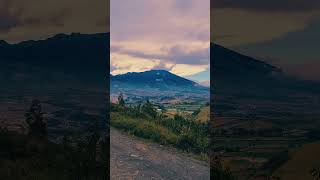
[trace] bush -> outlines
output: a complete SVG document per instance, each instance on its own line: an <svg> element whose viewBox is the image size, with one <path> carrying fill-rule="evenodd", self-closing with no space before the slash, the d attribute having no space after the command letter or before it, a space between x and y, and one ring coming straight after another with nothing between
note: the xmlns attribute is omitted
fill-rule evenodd
<svg viewBox="0 0 320 180"><path fill-rule="evenodd" d="M61 179L59 180L91 179L100 180L107 179L108 174L106 170L107 160L105 157L97 161L95 151L97 139L97 136L92 135L83 140L66 141L60 144L53 143L49 141L45 141L31 136L23 135L12 135L0 134L0 147L7 147L0 149L0 178L8 180L32 180L36 179L47 180ZM76 146L73 144L81 144L80 146ZM110 143L101 143L106 145ZM102 154L107 153L103 151Z"/></svg>
<svg viewBox="0 0 320 180"><path fill-rule="evenodd" d="M111 112L111 124L112 126L123 130L142 138L149 139L156 142L163 144L171 144L181 149L189 152L193 152L199 154L207 154L209 150L209 126L206 124L198 122L191 118L187 118L177 115L173 119L158 115L151 116L150 114L146 114L146 112L141 111L136 107L131 107L119 108L115 105L116 108L112 108L116 111Z"/></svg>

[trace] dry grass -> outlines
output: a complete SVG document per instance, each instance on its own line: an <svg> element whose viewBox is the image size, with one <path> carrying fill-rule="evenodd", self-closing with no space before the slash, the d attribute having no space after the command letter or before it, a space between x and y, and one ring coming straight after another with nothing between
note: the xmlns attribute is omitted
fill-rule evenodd
<svg viewBox="0 0 320 180"><path fill-rule="evenodd" d="M210 117L210 109L208 105L207 107L205 107L201 108L199 113L197 114L196 119L197 120L203 123L205 123L209 121Z"/></svg>

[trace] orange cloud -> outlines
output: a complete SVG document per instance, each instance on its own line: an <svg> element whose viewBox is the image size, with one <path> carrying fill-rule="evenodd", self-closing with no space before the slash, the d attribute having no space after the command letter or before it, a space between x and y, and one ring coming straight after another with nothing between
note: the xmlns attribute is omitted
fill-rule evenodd
<svg viewBox="0 0 320 180"><path fill-rule="evenodd" d="M209 66L210 65L197 65L181 64L178 64L174 65L170 71L175 74L182 76L190 76L204 71L208 70Z"/></svg>
<svg viewBox="0 0 320 180"><path fill-rule="evenodd" d="M152 60L134 57L130 56L125 54L111 53L111 57L112 61L111 60L111 65L113 68L110 73L114 75L121 74L128 72L141 72L152 69L157 66L160 65L160 60Z"/></svg>

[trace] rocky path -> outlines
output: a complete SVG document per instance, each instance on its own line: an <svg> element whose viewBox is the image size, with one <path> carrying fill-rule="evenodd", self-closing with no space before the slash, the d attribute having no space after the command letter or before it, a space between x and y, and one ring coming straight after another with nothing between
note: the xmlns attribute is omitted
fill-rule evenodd
<svg viewBox="0 0 320 180"><path fill-rule="evenodd" d="M145 141L128 135L115 129L111 129L111 158L110 162L111 170L111 180L125 180L129 179L140 180L191 180L210 180L209 170L209 166L204 162L196 160L195 159L172 148L164 147L154 143L146 142Z"/></svg>

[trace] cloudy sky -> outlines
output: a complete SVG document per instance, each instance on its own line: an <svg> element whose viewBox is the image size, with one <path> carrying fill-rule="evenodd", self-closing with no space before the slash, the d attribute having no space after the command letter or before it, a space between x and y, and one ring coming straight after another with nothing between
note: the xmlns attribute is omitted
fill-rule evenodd
<svg viewBox="0 0 320 180"><path fill-rule="evenodd" d="M288 73L306 79L320 80L320 53L319 49L320 45L320 0L314 0L243 0L239 1L233 0L211 0L211 21L212 25L211 32L211 41L224 46L248 55L253 56L278 66Z"/></svg>
<svg viewBox="0 0 320 180"><path fill-rule="evenodd" d="M153 69L164 69L176 74L182 76L208 84L209 78L209 64L210 29L210 0L111 0L111 73L114 75L129 72L140 72Z"/></svg>
<svg viewBox="0 0 320 180"><path fill-rule="evenodd" d="M150 69L166 69L183 76L203 81L208 80L209 64L208 60L209 54L208 44L209 32L209 0L111 0L112 73L117 74L129 71L142 71ZM233 0L211 0L211 41L279 66L287 72L303 78L320 80L320 61L318 48L320 44L320 0L243 0L239 1ZM59 33L66 33L77 32L86 33L109 32L109 10L108 1L94 0L31 0L27 1L15 0L0 0L0 39L13 43L33 39L44 39Z"/></svg>
<svg viewBox="0 0 320 180"><path fill-rule="evenodd" d="M5 40L11 43L15 43L27 40L31 40L45 39L59 33L70 33L75 32L86 33L109 32L109 5L108 0L103 1L99 0L30 0L26 1L16 0L0 0L0 39Z"/></svg>

